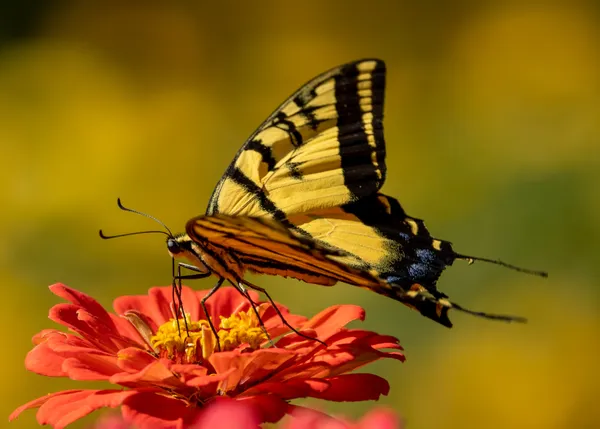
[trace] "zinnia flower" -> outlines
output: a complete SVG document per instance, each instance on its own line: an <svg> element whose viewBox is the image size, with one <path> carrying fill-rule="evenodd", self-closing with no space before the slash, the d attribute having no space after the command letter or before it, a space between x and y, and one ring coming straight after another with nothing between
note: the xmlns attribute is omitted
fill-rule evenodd
<svg viewBox="0 0 600 429"><path fill-rule="evenodd" d="M222 288L206 302L208 315L218 329L218 339L212 332L199 302L208 292L183 287L182 300L186 313L185 319L173 320L171 287L151 288L148 295L119 297L114 302L115 314L109 313L93 298L61 284L50 286L52 292L70 302L56 305L50 311L50 319L67 327L71 333L48 329L33 337L34 346L25 359L26 368L41 375L63 377L79 380L103 380L115 385L114 389L61 391L39 398L20 407L10 415L11 421L26 409L37 408L37 422L61 428L101 407L120 407L125 422L137 428L184 428L202 420L206 405L221 400L238 401L250 407L260 422L275 422L296 408L288 403L295 398L311 397L334 401L375 400L389 392L387 380L372 374L348 374L353 370L381 358L405 359L397 339L363 330L344 328L352 320L364 320L364 310L358 306L342 305L330 307L310 319L292 314L283 306L277 305L286 320L296 329L327 344L303 338L286 327L269 303L258 303L258 313L270 338L275 342L273 347L260 325L247 299L234 288ZM251 294L253 301L258 302L258 295Z"/></svg>

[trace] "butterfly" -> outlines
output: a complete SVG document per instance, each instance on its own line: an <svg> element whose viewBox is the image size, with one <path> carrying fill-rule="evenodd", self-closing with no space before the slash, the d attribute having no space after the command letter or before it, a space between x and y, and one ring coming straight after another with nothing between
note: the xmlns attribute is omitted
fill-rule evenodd
<svg viewBox="0 0 600 429"><path fill-rule="evenodd" d="M205 214L189 219L184 234L173 234L167 229L167 246L172 258L185 258L190 263L178 263L177 279L215 276L219 279L205 300L227 281L244 293L248 287L263 292L272 301L265 290L243 279L246 272L289 277L320 285L330 286L340 282L368 289L398 301L446 327L452 327L447 311L453 308L484 317L509 321L523 319L471 311L449 300L447 295L437 289L436 284L444 269L458 259L487 261L532 274L547 276L545 272L527 270L499 261L462 255L454 251L450 242L432 237L421 220L408 215L397 200L380 192L386 177L386 153L383 129L383 115L386 75L385 62L377 59L363 59L336 67L312 79L281 104L244 143L214 189ZM181 275L181 268L191 269L195 274ZM119 200L119 206L124 210L140 213L124 207Z"/></svg>

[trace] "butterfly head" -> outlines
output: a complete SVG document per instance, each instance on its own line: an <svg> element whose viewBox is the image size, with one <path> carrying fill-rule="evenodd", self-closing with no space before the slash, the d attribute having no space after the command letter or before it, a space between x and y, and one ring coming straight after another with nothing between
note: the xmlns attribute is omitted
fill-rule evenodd
<svg viewBox="0 0 600 429"><path fill-rule="evenodd" d="M168 250L170 255L174 257L176 255L177 255L182 252L182 248L178 241L173 237L168 237L166 241Z"/></svg>
<svg viewBox="0 0 600 429"><path fill-rule="evenodd" d="M194 267L200 272L209 272L209 269L204 261L204 253L200 244L194 241L186 234L180 234L168 236L166 242L168 252L172 258L181 258L186 259L191 262L193 267ZM189 265L185 264L189 269Z"/></svg>
<svg viewBox="0 0 600 429"><path fill-rule="evenodd" d="M167 249L169 253L172 257L187 257L192 256L189 254L193 254L197 253L194 248L194 243L187 234L178 234L176 235L172 235L167 237L166 241Z"/></svg>

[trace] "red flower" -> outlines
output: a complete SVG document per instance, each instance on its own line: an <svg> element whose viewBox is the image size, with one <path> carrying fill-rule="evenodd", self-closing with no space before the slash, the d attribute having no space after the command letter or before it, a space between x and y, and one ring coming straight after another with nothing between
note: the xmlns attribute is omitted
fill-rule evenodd
<svg viewBox="0 0 600 429"><path fill-rule="evenodd" d="M26 357L26 368L41 375L68 377L74 380L104 380L116 385L116 389L94 390L72 390L53 393L21 406L10 415L11 421L28 408L38 408L37 421L59 429L101 407L120 407L125 421L138 428L184 428L204 418L205 405L213 401L228 398L250 406L260 422L275 422L294 409L287 401L295 398L312 397L335 401L375 400L389 392L387 380L371 374L346 374L353 370L381 358L405 359L396 338L344 327L350 321L364 318L364 310L357 306L343 305L330 307L309 320L301 316L290 314L286 308L278 305L286 320L298 330L327 344L305 339L286 328L270 305L260 302L258 310L269 336L277 341L271 348L246 298L233 288L222 288L206 302L209 315L215 325L219 325L218 340L222 351L217 351L217 341L200 306L200 300L207 292L184 288L182 296L187 320L179 319L179 326L188 325L188 332L181 336L171 312L171 287L152 288L147 296L123 296L113 302L117 315L108 313L93 298L60 284L50 286L52 292L70 302L56 305L50 311L50 319L67 327L73 334L47 329L33 337L35 347Z"/></svg>

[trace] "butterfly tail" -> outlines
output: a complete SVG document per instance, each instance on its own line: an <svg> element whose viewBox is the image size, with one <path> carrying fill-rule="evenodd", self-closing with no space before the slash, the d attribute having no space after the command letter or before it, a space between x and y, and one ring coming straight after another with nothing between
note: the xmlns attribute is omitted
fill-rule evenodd
<svg viewBox="0 0 600 429"><path fill-rule="evenodd" d="M446 327L451 328L453 325L448 316L449 311L452 307L452 305L449 306L437 299L418 294L412 295L404 294L400 296L396 296L395 299L401 302L407 306L417 311L422 315Z"/></svg>
<svg viewBox="0 0 600 429"><path fill-rule="evenodd" d="M464 307L443 297L437 297L433 296L422 286L418 284L413 284L408 292L399 287L394 287L385 291L376 291L386 295L421 313L424 316L450 329L453 325L448 316L449 311L453 309L478 317L494 320L525 323L527 320L522 317L507 315L495 314L471 310Z"/></svg>

